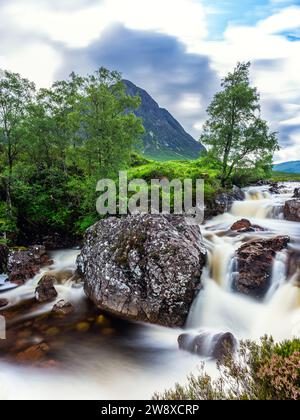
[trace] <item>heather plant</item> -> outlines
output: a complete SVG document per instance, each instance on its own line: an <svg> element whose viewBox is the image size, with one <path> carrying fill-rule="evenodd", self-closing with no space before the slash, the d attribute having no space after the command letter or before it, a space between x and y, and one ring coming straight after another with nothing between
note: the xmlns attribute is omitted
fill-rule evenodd
<svg viewBox="0 0 300 420"><path fill-rule="evenodd" d="M162 394L158 393L154 395L153 399L172 400L296 400L300 398L300 353L299 348L300 340L296 339L282 342L284 343L275 344L273 338L265 337L258 343L251 341L244 341L240 343L238 353L233 357L231 356L217 364L218 374L215 379L206 373L202 364L198 375L190 375L185 385L176 384L174 389L166 391Z"/></svg>

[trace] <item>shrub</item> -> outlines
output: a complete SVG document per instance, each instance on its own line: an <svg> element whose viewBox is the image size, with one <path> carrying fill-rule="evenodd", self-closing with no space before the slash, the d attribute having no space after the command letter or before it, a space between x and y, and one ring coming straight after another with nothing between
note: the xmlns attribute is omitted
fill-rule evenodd
<svg viewBox="0 0 300 420"><path fill-rule="evenodd" d="M175 389L166 391L162 394L155 394L153 399L172 400L296 400L300 398L300 353L298 350L300 340L297 339L283 342L279 344L275 344L272 338L264 337L259 344L251 341L241 342L237 355L227 359L218 364L218 368L219 376L215 379L211 378L204 370L203 364L201 365L200 374L196 376L194 375L189 376L187 384L185 385L176 384Z"/></svg>

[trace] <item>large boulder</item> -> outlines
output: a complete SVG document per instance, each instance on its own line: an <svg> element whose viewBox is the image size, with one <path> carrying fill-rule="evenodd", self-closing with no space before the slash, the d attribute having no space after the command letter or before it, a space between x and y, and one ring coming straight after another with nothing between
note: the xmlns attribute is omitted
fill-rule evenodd
<svg viewBox="0 0 300 420"><path fill-rule="evenodd" d="M291 199L293 200L289 200L285 203L284 210L284 218L289 221L291 221L300 222L300 199Z"/></svg>
<svg viewBox="0 0 300 420"><path fill-rule="evenodd" d="M8 259L9 250L7 246L3 244L0 244L0 274L5 273L6 273L7 269L7 265Z"/></svg>
<svg viewBox="0 0 300 420"><path fill-rule="evenodd" d="M202 238L199 226L187 224L185 218L181 216L144 215L134 215L122 218L109 218L94 225L86 233L84 246L77 261L79 271L84 278L86 294L99 308L128 319L169 326L183 326L185 322L196 293L200 287L202 270L206 259L206 250L202 242Z"/></svg>
<svg viewBox="0 0 300 420"><path fill-rule="evenodd" d="M8 270L9 278L10 282L18 284L23 284L27 280L32 278L39 272L42 267L49 265L52 263L47 254L45 247L37 245L31 247L27 250L11 251L8 258Z"/></svg>
<svg viewBox="0 0 300 420"><path fill-rule="evenodd" d="M279 236L271 239L256 239L248 241L240 247L236 253L236 259L237 269L233 279L233 289L237 292L259 299L262 299L268 291L270 285L273 265L276 253L286 248L291 239L287 236Z"/></svg>

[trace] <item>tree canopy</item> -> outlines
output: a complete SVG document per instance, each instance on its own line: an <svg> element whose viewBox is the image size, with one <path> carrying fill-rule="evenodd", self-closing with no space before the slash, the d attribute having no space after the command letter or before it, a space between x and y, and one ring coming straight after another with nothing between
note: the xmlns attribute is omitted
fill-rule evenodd
<svg viewBox="0 0 300 420"><path fill-rule="evenodd" d="M124 169L129 165L132 151L139 142L143 131L142 121L134 115L133 110L139 106L140 98L127 95L120 73L101 68L93 74L83 77L72 73L68 79L55 82L51 88L36 90L34 84L17 74L7 71L0 71L0 167L1 172L0 195L0 230L13 236L19 230L25 238L37 231L41 236L51 229L55 232L61 230L80 231L96 219L96 184L100 177L115 177L120 169Z"/></svg>
<svg viewBox="0 0 300 420"><path fill-rule="evenodd" d="M260 97L256 89L250 85L249 75L250 63L238 63L233 72L229 74L223 79L221 84L222 90L215 95L207 111L209 117L204 126L203 132L201 136L201 141L209 147L211 155L216 159L222 163L221 179L224 186L233 173L238 168L254 168L260 160L267 161L268 157L272 157L275 151L279 149L276 133L270 132L266 121L261 118Z"/></svg>

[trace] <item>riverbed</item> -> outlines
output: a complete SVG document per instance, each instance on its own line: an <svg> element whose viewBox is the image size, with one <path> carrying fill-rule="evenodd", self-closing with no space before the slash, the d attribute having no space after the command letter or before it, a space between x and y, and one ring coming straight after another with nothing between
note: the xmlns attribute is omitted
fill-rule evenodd
<svg viewBox="0 0 300 420"><path fill-rule="evenodd" d="M111 317L92 307L86 298L81 284L77 284L65 277L60 284L55 286L59 295L57 301L64 299L73 304L75 311L67 323L60 319L53 319L49 314L55 302L43 305L34 303L34 292L37 284L43 275L50 270L67 272L74 270L78 250L61 250L53 253L54 265L43 269L41 273L21 287L9 290L0 289L0 297L9 300L9 307L5 309L7 328L7 340L0 340L0 399L149 399L155 391L160 391L173 386L178 381L183 382L189 373L195 372L201 361L200 357L178 350L177 338L183 330L165 328L137 323L130 323ZM288 273L288 255L292 252L300 259L300 223L283 221L283 208L285 201L291 198L294 190L300 184L286 183L280 195L270 193L267 186L246 188L246 201L235 202L230 212L208 221L201 229L208 252L208 261L202 276L203 288L194 301L185 330L197 331L204 330L210 333L230 332L238 339L250 338L256 340L268 333L278 341L300 335L300 272ZM235 251L246 241L253 238L270 238L278 235L289 235L291 239L288 249L278 253L274 264L271 285L265 298L261 302L232 292L232 283ZM46 342L49 347L49 357L42 363L21 363L17 356L30 346ZM264 227L263 232L250 232L233 235L229 228L235 221L246 217L252 223ZM212 373L215 369L214 364L207 360L207 369Z"/></svg>

